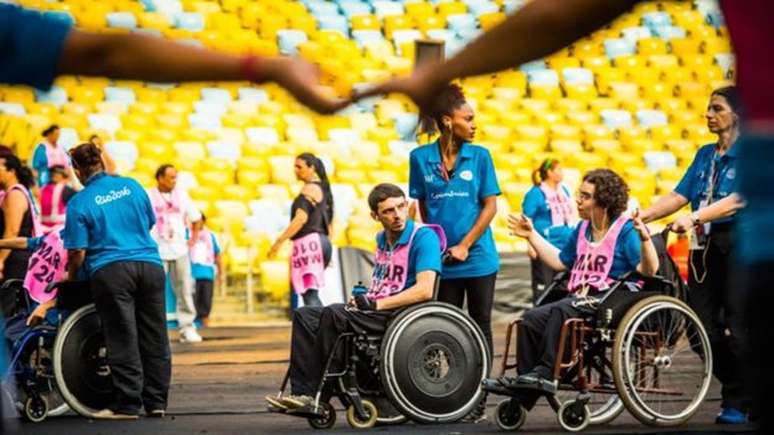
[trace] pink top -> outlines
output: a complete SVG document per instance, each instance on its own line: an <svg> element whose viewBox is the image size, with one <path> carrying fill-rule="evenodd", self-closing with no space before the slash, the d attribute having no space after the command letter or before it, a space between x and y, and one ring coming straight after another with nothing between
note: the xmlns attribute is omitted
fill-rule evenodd
<svg viewBox="0 0 774 435"><path fill-rule="evenodd" d="M587 240L586 233L589 221L585 220L580 224L576 248L577 258L572 267L568 288L573 293L581 292L585 296L584 287L590 287L597 291L606 291L614 281L609 275L612 267L617 239L624 225L630 219L622 215L614 222L602 240L596 244Z"/></svg>

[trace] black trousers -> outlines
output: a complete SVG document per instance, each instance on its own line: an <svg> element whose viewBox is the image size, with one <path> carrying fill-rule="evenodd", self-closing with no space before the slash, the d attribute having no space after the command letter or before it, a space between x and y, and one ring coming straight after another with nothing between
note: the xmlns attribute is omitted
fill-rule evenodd
<svg viewBox="0 0 774 435"><path fill-rule="evenodd" d="M465 300L467 297L467 307L470 317L478 324L486 338L490 351L490 355L493 355L493 344L491 322L491 315L493 304L495 285L497 273L479 277L451 279L441 279L439 289L438 300L462 308Z"/></svg>
<svg viewBox="0 0 774 435"><path fill-rule="evenodd" d="M531 273L531 284L533 295L533 302L537 301L539 297L548 285L551 283L556 272L539 259L530 259Z"/></svg>
<svg viewBox="0 0 774 435"><path fill-rule="evenodd" d="M744 332L742 323L743 295L737 285L730 285L729 276L731 265L732 233L722 227L713 227L706 254L701 250L692 250L690 254L689 269L689 289L688 300L690 307L694 310L704 326L710 339L713 356L713 373L722 384L722 406L746 411L747 403L745 396L741 368L738 363L742 357L742 340ZM697 276L700 280L706 271L703 282L699 282Z"/></svg>
<svg viewBox="0 0 774 435"><path fill-rule="evenodd" d="M91 289L97 311L102 323L115 392L114 402L108 407L117 413L138 414L141 407L145 407L146 412L158 409L166 409L171 375L171 359L166 327L165 294L165 271L160 265L144 262L117 262L101 268L91 278Z"/></svg>
<svg viewBox="0 0 774 435"><path fill-rule="evenodd" d="M767 411L770 405L771 393L774 389L774 374L772 368L769 345L774 342L774 330L771 326L771 308L774 304L774 273L774 260L736 268L733 277L737 280L737 284L743 292L741 299L746 301L744 312L745 331L749 332L744 336L743 345L742 371L749 396L752 400L750 412L751 416L759 420L759 427L760 433L770 433L774 428L774 415Z"/></svg>
<svg viewBox="0 0 774 435"><path fill-rule="evenodd" d="M374 334L384 334L391 311L367 312L347 310L344 304L334 304L326 307L301 307L293 313L290 367L291 392L295 395L314 395L320 383L328 356L330 355L340 334L347 332ZM335 371L343 368L343 348L340 344L331 367Z"/></svg>
<svg viewBox="0 0 774 435"><path fill-rule="evenodd" d="M561 329L563 324L567 319L580 316L585 313L593 313L596 308L582 303L580 299L571 296L560 300L528 310L524 315L518 329L517 344L517 369L519 374L524 374L535 370L545 377L551 378L557 357ZM532 392L526 391L519 394L519 399L522 405L528 410L533 407L539 395Z"/></svg>
<svg viewBox="0 0 774 435"><path fill-rule="evenodd" d="M195 282L195 288L194 301L197 314L197 318L201 319L209 317L212 307L214 282L211 280L201 280L197 279Z"/></svg>

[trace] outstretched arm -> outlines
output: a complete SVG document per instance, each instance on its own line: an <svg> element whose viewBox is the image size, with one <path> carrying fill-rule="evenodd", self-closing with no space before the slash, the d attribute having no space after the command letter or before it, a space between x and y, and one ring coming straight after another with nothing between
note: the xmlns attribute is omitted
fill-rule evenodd
<svg viewBox="0 0 774 435"><path fill-rule="evenodd" d="M318 72L316 67L300 59L280 57L238 56L178 43L160 38L141 34L99 34L72 29L67 37L58 65L57 74L73 74L89 76L106 76L112 78L163 82L196 81L233 81L248 80L256 82L273 81L286 89L300 102L321 113L331 113L344 107L348 102L327 96L318 89Z"/></svg>

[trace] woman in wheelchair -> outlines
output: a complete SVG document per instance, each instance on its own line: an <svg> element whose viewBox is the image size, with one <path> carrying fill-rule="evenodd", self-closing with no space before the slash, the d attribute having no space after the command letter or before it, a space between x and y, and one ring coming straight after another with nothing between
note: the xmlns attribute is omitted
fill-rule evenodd
<svg viewBox="0 0 774 435"><path fill-rule="evenodd" d="M596 169L585 174L576 199L579 215L582 220L573 232L565 246L560 250L548 243L534 228L530 220L523 216L509 216L509 228L514 235L527 239L542 261L556 271L570 271L570 276L566 296L560 300L534 308L525 313L518 330L517 359L518 378L500 380L508 388L525 389L519 400L525 409L530 409L540 395L537 391L556 392L557 383L553 373L562 325L567 319L592 314L596 311L600 299L615 280L628 272L636 271L643 276L654 276L659 268L658 256L647 229L636 213L630 218L624 214L628 199L628 187L620 176L607 169Z"/></svg>
<svg viewBox="0 0 774 435"><path fill-rule="evenodd" d="M398 187L390 184L380 184L369 194L368 201L373 219L381 223L384 230L377 235L377 248L371 284L366 294L353 296L347 304L336 304L325 307L302 307L294 313L293 320L290 365L288 372L291 384L291 395L266 396L270 409L302 414L312 406L325 372L326 361L335 348L334 366L339 366L343 363L337 343L339 336L346 332L374 335L383 335L387 327L387 322L396 309L432 299L436 277L441 269L441 256L445 243L443 232L438 226L417 224L407 219L408 207L404 192Z"/></svg>

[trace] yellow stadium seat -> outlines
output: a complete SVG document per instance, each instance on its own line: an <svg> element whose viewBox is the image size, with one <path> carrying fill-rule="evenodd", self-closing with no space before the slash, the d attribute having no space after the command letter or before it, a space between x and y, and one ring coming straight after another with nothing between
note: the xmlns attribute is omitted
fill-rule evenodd
<svg viewBox="0 0 774 435"><path fill-rule="evenodd" d="M661 55L666 53L667 49L666 44L664 40L659 38L645 38L637 41L637 53L641 55Z"/></svg>
<svg viewBox="0 0 774 435"><path fill-rule="evenodd" d="M135 171L139 173L151 174L155 174L156 171L161 164L159 160L152 159L148 157L142 157L138 158L135 162Z"/></svg>
<svg viewBox="0 0 774 435"><path fill-rule="evenodd" d="M581 110L577 111L570 111L566 113L565 117L570 124L581 126L585 125L594 124L598 122L598 116L593 112L585 110Z"/></svg>
<svg viewBox="0 0 774 435"><path fill-rule="evenodd" d="M581 139L581 131L579 127L573 125L563 124L557 124L550 127L550 136L552 141L561 140L566 140L577 141Z"/></svg>
<svg viewBox="0 0 774 435"><path fill-rule="evenodd" d="M570 157L574 154L582 152L583 148L581 142L578 140L551 140L550 147L551 151Z"/></svg>
<svg viewBox="0 0 774 435"><path fill-rule="evenodd" d="M664 70L670 69L678 67L679 63L678 58L673 55L662 54L660 55L655 55L649 56L647 62L649 67Z"/></svg>
<svg viewBox="0 0 774 435"><path fill-rule="evenodd" d="M669 43L672 53L676 55L681 56L689 54L695 54L699 53L701 46L701 41L699 40L688 38L677 38L669 40Z"/></svg>
<svg viewBox="0 0 774 435"><path fill-rule="evenodd" d="M413 20L409 16L401 15L393 15L384 17L384 34L387 39L392 39L392 35L395 30L399 30L412 29L414 26Z"/></svg>
<svg viewBox="0 0 774 435"><path fill-rule="evenodd" d="M522 125L516 127L514 130L516 137L521 141L533 142L538 144L542 147L546 146L548 142L548 135L546 127L535 125Z"/></svg>
<svg viewBox="0 0 774 435"><path fill-rule="evenodd" d="M259 198L270 199L280 201L287 201L291 196L290 192L287 185L271 184L265 184L257 187L259 188L257 189Z"/></svg>
<svg viewBox="0 0 774 435"><path fill-rule="evenodd" d="M550 101L554 101L562 97L561 89L559 86L545 85L530 85L529 88L531 98Z"/></svg>
<svg viewBox="0 0 774 435"><path fill-rule="evenodd" d="M585 61L587 59L594 58L598 58L603 52L600 42L586 38L579 41L572 45L572 49L573 55ZM583 66L588 68L586 65ZM607 59L606 57L603 59Z"/></svg>
<svg viewBox="0 0 774 435"><path fill-rule="evenodd" d="M708 67L714 64L714 61L712 57L701 54L697 54L695 55L683 55L680 59L681 63L683 66L692 70Z"/></svg>
<svg viewBox="0 0 774 435"><path fill-rule="evenodd" d="M73 102L84 103L89 104L93 104L104 100L103 88L93 87L82 85L71 90L71 91L69 96Z"/></svg>
<svg viewBox="0 0 774 435"><path fill-rule="evenodd" d="M490 13L486 13L479 16L479 23L482 30L486 31L494 27L504 21L506 17L505 13L499 12L492 12Z"/></svg>
<svg viewBox="0 0 774 435"><path fill-rule="evenodd" d="M611 82L609 88L609 93L610 97L623 101L628 100L635 100L640 98L640 91L639 87L636 83L624 82Z"/></svg>
<svg viewBox="0 0 774 435"><path fill-rule="evenodd" d="M668 141L680 139L682 138L682 131L672 125L664 125L650 128L650 135L653 140L660 143L664 143Z"/></svg>
<svg viewBox="0 0 774 435"><path fill-rule="evenodd" d="M164 15L160 13L152 12L142 12L137 16L138 20L138 24L140 27L152 29L162 30L166 29L170 27L170 22L168 18Z"/></svg>
<svg viewBox="0 0 774 435"><path fill-rule="evenodd" d="M268 183L270 180L269 173L266 171L248 170L238 170L237 177L239 185L249 189L252 191L256 190L258 186Z"/></svg>
<svg viewBox="0 0 774 435"><path fill-rule="evenodd" d="M630 147L634 140L645 139L647 138L647 133L645 130L638 127L631 127L629 128L625 128L619 129L618 134L618 138L625 147Z"/></svg>
<svg viewBox="0 0 774 435"><path fill-rule="evenodd" d="M352 30L380 30L381 27L378 18L373 15L367 14L360 15L355 15L350 18L350 23Z"/></svg>
<svg viewBox="0 0 774 435"><path fill-rule="evenodd" d="M438 14L445 17L449 15L456 14L463 14L467 12L467 8L465 4L461 2L455 1L440 3L436 5L437 10Z"/></svg>
<svg viewBox="0 0 774 435"><path fill-rule="evenodd" d="M551 56L547 61L549 67L555 71L560 72L566 68L577 68L581 66L579 58L573 57L559 57Z"/></svg>
<svg viewBox="0 0 774 435"><path fill-rule="evenodd" d="M594 139L589 142L589 148L595 152L605 155L609 156L620 151L622 148L620 142L616 140L612 139Z"/></svg>
<svg viewBox="0 0 774 435"><path fill-rule="evenodd" d="M565 85L564 89L567 95L567 98L577 100L582 100L586 101L597 97L598 96L596 87L592 85L582 84L576 85Z"/></svg>
<svg viewBox="0 0 774 435"><path fill-rule="evenodd" d="M673 86L656 81L646 85L642 86L643 97L646 99L658 102L659 101L665 99L671 98L673 94Z"/></svg>
<svg viewBox="0 0 774 435"><path fill-rule="evenodd" d="M263 261L260 266L261 279L262 285L267 294L274 300L281 300L286 298L290 291L289 264L287 261Z"/></svg>
<svg viewBox="0 0 774 435"><path fill-rule="evenodd" d="M675 85L675 95L681 98L686 99L702 99L700 98L708 99L710 92L708 88L707 84L698 82L685 82Z"/></svg>

